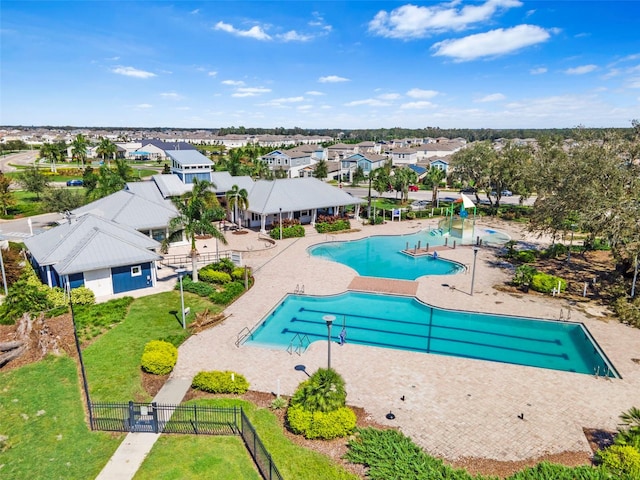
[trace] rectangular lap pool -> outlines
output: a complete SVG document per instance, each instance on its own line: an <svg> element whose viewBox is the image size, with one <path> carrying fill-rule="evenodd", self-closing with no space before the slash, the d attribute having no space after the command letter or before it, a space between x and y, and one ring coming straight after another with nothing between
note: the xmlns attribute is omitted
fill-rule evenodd
<svg viewBox="0 0 640 480"><path fill-rule="evenodd" d="M246 343L285 349L307 343L327 339L327 326L322 316L331 315L336 317L332 330L332 340L340 342L342 333L347 343L477 359L619 378L618 374L582 324L448 310L432 307L414 298L355 292L349 292L335 296L319 297L300 295L289 295L263 320Z"/></svg>

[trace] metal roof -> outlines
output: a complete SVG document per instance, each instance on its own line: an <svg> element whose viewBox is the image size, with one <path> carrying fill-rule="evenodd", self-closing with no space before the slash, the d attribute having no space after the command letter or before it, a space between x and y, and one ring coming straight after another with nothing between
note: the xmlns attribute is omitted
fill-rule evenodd
<svg viewBox="0 0 640 480"><path fill-rule="evenodd" d="M132 228L93 215L87 214L69 223L65 223L24 240L24 244L40 266L53 265L58 274L68 274L137 263L144 263L162 258L148 249L159 248L160 243Z"/></svg>
<svg viewBox="0 0 640 480"><path fill-rule="evenodd" d="M213 162L208 158L196 150L166 150L166 154L171 158L177 162L182 165L208 165L213 166Z"/></svg>
<svg viewBox="0 0 640 480"><path fill-rule="evenodd" d="M280 179L270 181L260 180L255 183L248 196L249 206L248 211L261 214L272 214L279 213L281 209L286 212L351 205L365 203L362 199L354 197L340 189L315 178L306 177L304 178Z"/></svg>
<svg viewBox="0 0 640 480"><path fill-rule="evenodd" d="M228 171L211 172L211 181L216 186L215 191L218 193L225 193L230 190L236 184L240 189L245 188L248 192L253 188L254 182L250 176L231 176Z"/></svg>
<svg viewBox="0 0 640 480"><path fill-rule="evenodd" d="M159 174L152 176L153 183L155 183L163 198L179 196L183 195L183 194L192 190L193 184L186 184L182 182L178 176L174 174L164 175Z"/></svg>
<svg viewBox="0 0 640 480"><path fill-rule="evenodd" d="M132 191L122 190L71 211L74 215L79 216L90 213L139 230L158 228L165 228L169 223L171 219L177 216L177 211L171 202L165 200L161 203L157 203L137 194Z"/></svg>

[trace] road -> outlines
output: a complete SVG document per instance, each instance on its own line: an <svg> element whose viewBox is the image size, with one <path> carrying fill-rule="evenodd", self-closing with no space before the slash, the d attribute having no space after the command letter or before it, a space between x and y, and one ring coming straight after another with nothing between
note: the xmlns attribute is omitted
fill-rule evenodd
<svg viewBox="0 0 640 480"><path fill-rule="evenodd" d="M0 170L4 173L17 171L17 168L11 165L22 165L27 166L33 164L37 159L39 154L39 150L33 150L29 151L25 151L13 154L6 155L0 156Z"/></svg>
<svg viewBox="0 0 640 480"><path fill-rule="evenodd" d="M409 192L409 197L411 201L418 200L423 200L432 201L432 194L431 190L420 190L416 192ZM357 197L366 198L368 194L368 187L353 187L343 186L343 190ZM439 201L451 201L460 198L458 191L440 190L438 196ZM520 196L515 195L501 198L501 205L518 205L520 201ZM396 192L384 192L381 196L385 198L396 198ZM524 201L524 205L532 206L537 197L533 196ZM475 195L466 195L475 203ZM486 200L486 195L480 195L480 201ZM371 193L373 197L378 196L377 192L373 191Z"/></svg>

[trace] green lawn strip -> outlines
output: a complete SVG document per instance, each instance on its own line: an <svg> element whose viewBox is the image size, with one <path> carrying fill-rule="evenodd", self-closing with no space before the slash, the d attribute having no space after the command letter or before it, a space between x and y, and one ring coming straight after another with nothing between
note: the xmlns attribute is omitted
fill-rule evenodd
<svg viewBox="0 0 640 480"><path fill-rule="evenodd" d="M253 462L240 437L231 436L187 435L176 435L170 434L161 436L135 475L134 480L180 480L201 479L232 480L259 480L261 477L254 466Z"/></svg>
<svg viewBox="0 0 640 480"><path fill-rule="evenodd" d="M92 401L107 402L150 401L149 395L143 390L140 379L140 359L146 343L152 340L176 338L180 340L185 334L179 319L180 303L180 295L177 290L135 299L125 319L118 325L100 337L83 351ZM185 292L185 306L191 307L191 312L187 319L187 323L193 320L195 314L207 308L215 314L219 309L206 299Z"/></svg>
<svg viewBox="0 0 640 480"><path fill-rule="evenodd" d="M196 403L201 405L221 407L228 407L241 406L248 417L284 479L309 480L325 479L338 480L355 480L359 478L336 464L329 458L317 452L302 447L292 442L283 434L281 425L274 413L267 409L257 407L252 403L238 399L202 399L186 402L186 404ZM219 478L213 473L211 478Z"/></svg>
<svg viewBox="0 0 640 480"><path fill-rule="evenodd" d="M0 435L9 436L6 444L10 447L0 454L0 478L13 479L84 479L95 478L118 446L124 436L90 431L85 419L76 365L72 358L50 356L41 361L0 375Z"/></svg>

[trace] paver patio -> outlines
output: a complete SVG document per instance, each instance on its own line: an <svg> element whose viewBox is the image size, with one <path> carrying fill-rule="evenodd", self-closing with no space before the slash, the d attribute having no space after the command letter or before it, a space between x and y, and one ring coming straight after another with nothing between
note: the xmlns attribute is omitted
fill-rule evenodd
<svg viewBox="0 0 640 480"><path fill-rule="evenodd" d="M588 315L574 306L571 320L584 323L617 369L623 379L606 379L601 377L483 361L354 345L332 345L332 366L346 379L349 404L363 407L378 422L396 426L431 453L453 460L463 457L478 457L501 460L521 460L564 451L590 451L582 427L616 430L619 414L638 404L640 397L640 365L631 359L640 357L640 330ZM422 220L390 223L377 226L358 226L361 231L340 235L315 234L309 227L305 238L284 240L269 248L254 231L244 235L227 235L230 248L244 250L243 260L254 269L255 285L225 311L231 315L223 324L193 336L179 348L179 360L172 377L188 379L201 370L228 369L244 374L254 390L273 392L280 386L280 393L289 396L306 376L300 365L310 373L327 363L327 343L315 342L300 356L283 351L236 344L238 334L244 327L253 328L288 293L303 285L305 294L318 295L338 294L347 290L357 274L348 267L309 255L307 247L325 241L355 239L374 234L408 234L436 223ZM478 253L474 295L469 294L471 273L444 276L422 277L417 281L417 297L424 302L440 307L551 319L559 319L560 309L568 312L566 299L512 294L496 291L493 286L510 278L512 274L496 265L493 249L484 248ZM474 261L471 248L440 250L440 256L469 266ZM505 226L490 221L477 224L505 231ZM510 232L516 240L524 238L523 232ZM211 240L198 245L211 251ZM391 410L396 420L388 421L384 417Z"/></svg>

